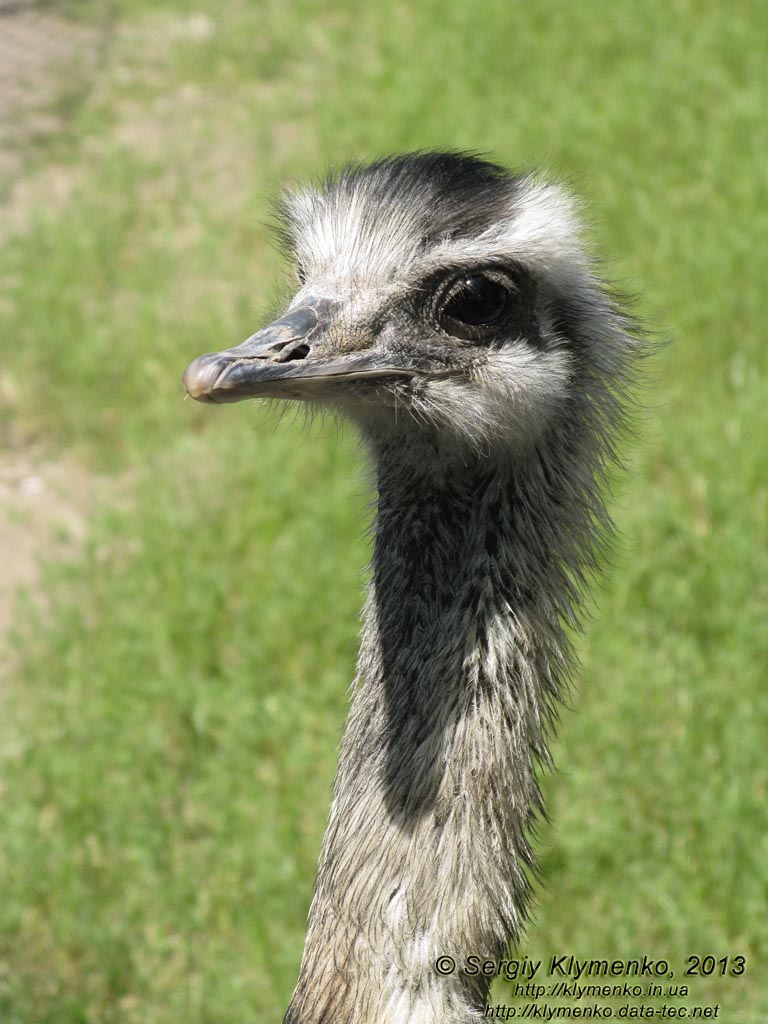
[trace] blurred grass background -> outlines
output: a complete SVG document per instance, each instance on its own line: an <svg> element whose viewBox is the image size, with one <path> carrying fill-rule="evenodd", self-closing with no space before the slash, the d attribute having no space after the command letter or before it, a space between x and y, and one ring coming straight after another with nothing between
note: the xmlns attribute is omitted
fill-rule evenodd
<svg viewBox="0 0 768 1024"><path fill-rule="evenodd" d="M354 437L320 423L311 432L268 418L255 406L203 409L182 400L179 376L190 357L245 338L274 294L281 271L265 228L275 187L348 158L430 146L482 150L519 169L540 165L572 182L593 207L597 240L615 278L641 294L640 309L674 342L655 359L640 443L614 508L623 541L582 647L584 668L555 753L559 772L545 781L552 818L539 843L546 883L522 953L667 957L681 976L688 954L747 955L745 977L692 979L688 1005L720 1005L719 1020L751 1023L768 1018L768 695L768 456L768 387L763 286L767 278L766 7L755 3L515 4L388 0L366 7L317 0L247 3L51 0L46 7L81 25L108 24L107 43L94 71L71 67L54 104L61 127L27 146L23 210L0 250L1 439L9 446L41 445L107 481L86 541L67 560L48 559L40 600L20 600L13 626L13 655L0 698L0 1018L1 1024L280 1021L295 979L356 647L369 495ZM502 984L494 998L513 1002Z"/></svg>

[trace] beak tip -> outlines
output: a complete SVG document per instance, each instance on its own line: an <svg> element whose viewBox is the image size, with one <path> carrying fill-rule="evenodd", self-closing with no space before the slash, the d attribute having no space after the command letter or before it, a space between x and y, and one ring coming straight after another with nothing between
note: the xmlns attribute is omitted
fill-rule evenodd
<svg viewBox="0 0 768 1024"><path fill-rule="evenodd" d="M221 372L220 360L216 354L208 354L200 357L191 362L183 374L182 383L188 395L195 400L202 402L214 403L211 393Z"/></svg>

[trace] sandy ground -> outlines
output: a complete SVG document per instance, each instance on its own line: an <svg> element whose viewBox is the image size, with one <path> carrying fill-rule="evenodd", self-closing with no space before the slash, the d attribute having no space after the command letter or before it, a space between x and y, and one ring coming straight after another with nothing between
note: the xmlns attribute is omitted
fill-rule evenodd
<svg viewBox="0 0 768 1024"><path fill-rule="evenodd" d="M40 562L65 555L86 537L89 514L94 506L100 482L73 459L46 457L42 451L23 450L0 453L0 636L7 635L13 621L13 609L18 589L32 590L37 600L44 600L44 595L34 589L39 579Z"/></svg>
<svg viewBox="0 0 768 1024"><path fill-rule="evenodd" d="M67 21L49 10L38 7L32 0L0 0L0 187L16 181L23 173L25 148L31 139L39 138L56 129L59 123L53 102L73 81L73 68L78 68L78 80L82 81L82 74L97 63L102 33L88 26Z"/></svg>
<svg viewBox="0 0 768 1024"><path fill-rule="evenodd" d="M82 83L84 74L97 67L104 32L71 22L29 0L0 0L0 245L5 234L23 228L22 208L29 202L30 191L39 195L40 179L31 190L25 155L30 144L58 128L60 121L55 102L71 84L74 67ZM44 600L39 587L41 561L62 556L86 535L89 516L102 483L71 457L53 456L39 445L33 447L14 437L13 428L0 449L0 649L6 661L9 653L6 643L12 624L16 592L21 588Z"/></svg>

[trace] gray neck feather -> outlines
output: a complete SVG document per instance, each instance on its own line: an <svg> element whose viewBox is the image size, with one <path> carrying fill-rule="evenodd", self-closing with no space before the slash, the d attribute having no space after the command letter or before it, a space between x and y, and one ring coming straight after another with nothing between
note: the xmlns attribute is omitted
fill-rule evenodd
<svg viewBox="0 0 768 1024"><path fill-rule="evenodd" d="M461 1024L481 1017L489 985L460 971L443 978L434 971L438 955L451 955L459 966L470 953L498 959L519 936L530 902L529 876L536 863L526 835L542 807L535 762L548 763L547 732L572 659L563 623L570 622L584 575L593 565L593 541L606 523L594 477L601 475L599 446L582 447L577 436L555 427L526 453L506 449L464 458L441 449L439 439L416 434L373 440L379 494L372 572L354 698L345 731L329 824L324 842L300 978L284 1022L293 1024Z"/></svg>

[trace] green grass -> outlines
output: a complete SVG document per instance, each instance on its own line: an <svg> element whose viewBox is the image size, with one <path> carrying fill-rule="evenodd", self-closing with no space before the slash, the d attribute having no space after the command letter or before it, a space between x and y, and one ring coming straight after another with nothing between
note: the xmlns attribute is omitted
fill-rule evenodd
<svg viewBox="0 0 768 1024"><path fill-rule="evenodd" d="M275 295L276 270L264 225L275 186L348 157L434 145L484 150L517 167L541 164L573 181L594 206L597 239L620 281L642 289L641 309L673 342L656 357L632 473L615 506L623 542L583 648L583 670L546 788L553 821L541 834L545 886L523 953L667 957L680 974L688 954L746 954L751 964L744 979L693 979L687 1006L720 1004L719 1019L750 1024L767 1016L768 740L768 490L764 439L768 434L768 383L761 292L768 274L763 52L768 20L761 5L627 4L385 3L359 10L340 4L153 4L123 0L113 5L117 26L99 79L50 151L34 158L27 229L0 251L0 335L3 352L0 434L31 439L116 475L116 507L102 506L85 549L67 564L47 567L45 613L21 605L15 631L18 666L4 687L0 742L0 1010L2 1024L280 1020L295 977L356 645L368 496L353 438L321 423L307 437L298 424L275 424L251 407L210 409L183 402L178 378L189 357L244 338ZM69 183L65 201L48 200L44 161ZM78 18L102 17L99 4L76 3Z"/></svg>

